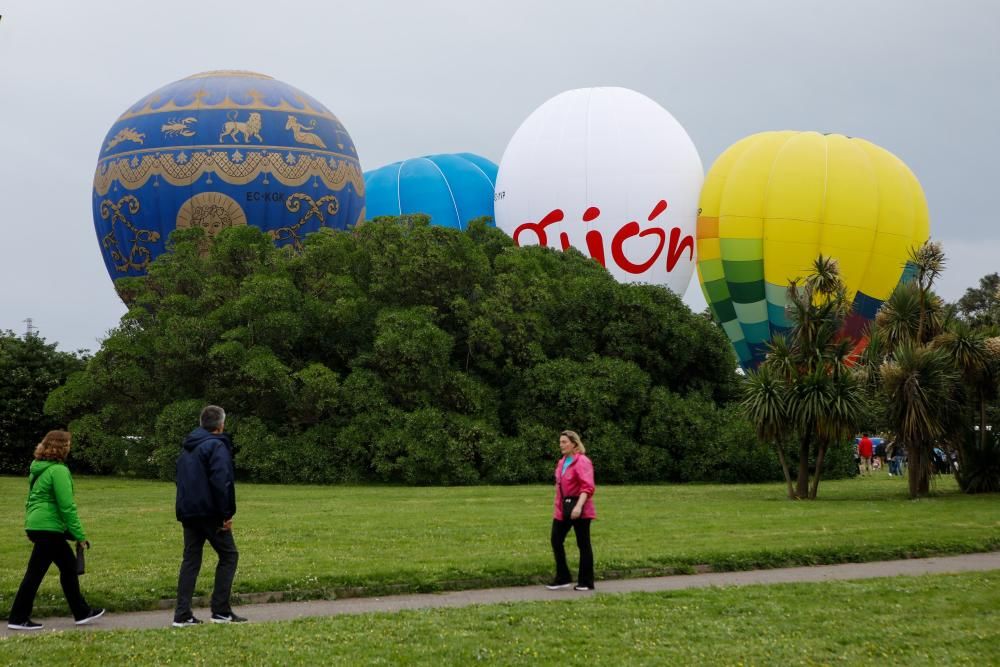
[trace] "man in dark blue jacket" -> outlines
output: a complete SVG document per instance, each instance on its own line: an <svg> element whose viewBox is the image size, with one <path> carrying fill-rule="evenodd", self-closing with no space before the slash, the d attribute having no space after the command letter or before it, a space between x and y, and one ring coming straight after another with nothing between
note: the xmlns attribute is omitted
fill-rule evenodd
<svg viewBox="0 0 1000 667"><path fill-rule="evenodd" d="M194 588L201 567L204 543L208 541L219 556L211 600L211 621L217 623L244 622L248 620L233 613L230 601L232 584L238 561L238 553L232 534L232 519L236 511L233 448L229 435L224 433L225 413L221 407L210 405L201 410L200 425L185 438L177 463L176 488L176 518L182 523L184 531L184 549L178 584L177 601L173 623L173 627L186 627L202 623L193 614L191 607Z"/></svg>

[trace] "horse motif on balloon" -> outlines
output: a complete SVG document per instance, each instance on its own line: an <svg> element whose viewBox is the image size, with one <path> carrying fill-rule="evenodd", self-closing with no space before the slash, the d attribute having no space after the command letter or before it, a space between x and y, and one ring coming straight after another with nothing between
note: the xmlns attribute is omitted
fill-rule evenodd
<svg viewBox="0 0 1000 667"><path fill-rule="evenodd" d="M174 228L202 227L211 238L227 227L250 224L267 232L276 244L300 247L305 235L322 227L342 229L365 220L365 186L356 149L345 127L329 109L302 91L265 75L240 71L215 71L195 75L168 85L144 97L123 113L107 133L96 168L92 193L95 228L110 277L142 276L152 261L165 250L169 234Z"/></svg>
<svg viewBox="0 0 1000 667"><path fill-rule="evenodd" d="M496 225L511 235L517 245L541 245L563 250L574 247L598 262L621 282L640 282L665 286L683 296L695 267L695 233L698 195L703 181L703 167L696 148L679 122L659 104L635 91L622 88L592 88L567 91L545 102L522 123L508 144L500 164L495 195Z"/></svg>
<svg viewBox="0 0 1000 667"><path fill-rule="evenodd" d="M759 133L743 139L726 150L709 169L701 196L697 228L699 281L715 321L724 329L743 368L756 368L765 357L771 337L788 331L793 325L786 313L789 281L806 275L818 254L836 259L853 308L842 333L855 341L855 353L864 349L866 327L900 281L908 278L908 252L928 239L929 223L927 205L920 184L908 167L892 153L867 141L835 134L785 131Z"/></svg>

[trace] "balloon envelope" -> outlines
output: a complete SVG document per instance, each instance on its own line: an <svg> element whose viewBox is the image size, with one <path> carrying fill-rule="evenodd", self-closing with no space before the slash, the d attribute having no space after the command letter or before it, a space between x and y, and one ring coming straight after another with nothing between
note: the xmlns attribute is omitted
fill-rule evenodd
<svg viewBox="0 0 1000 667"><path fill-rule="evenodd" d="M239 71L216 71L195 75L168 85L139 100L115 122L101 147L92 193L95 228L110 277L143 276L149 263L166 249L168 234L177 227L202 226L211 237L227 226L250 224L267 231L278 245L300 245L305 234L321 227L343 228L364 219L364 184L355 147L344 126L325 106L299 90L265 75Z"/></svg>
<svg viewBox="0 0 1000 667"><path fill-rule="evenodd" d="M719 157L707 174L700 201L697 236L699 280L714 319L722 325L743 367L754 368L763 360L771 337L792 327L785 311L789 281L806 276L819 253L836 259L853 308L845 328L848 335L863 342L864 328L905 275L909 251L929 238L928 208L920 184L903 162L889 152L863 139L809 132L784 131L755 134L734 144Z"/></svg>
<svg viewBox="0 0 1000 667"><path fill-rule="evenodd" d="M430 155L396 162L365 173L366 205L367 217L371 219L379 216L423 213L430 216L432 224L464 230L469 221L483 216L494 217L494 192L498 166L487 159L471 153Z"/></svg>
<svg viewBox="0 0 1000 667"><path fill-rule="evenodd" d="M703 167L693 143L680 124L660 105L637 92L622 88L590 88L567 91L545 102L522 123L506 147L498 173L495 205L497 226L513 236L518 245L538 244L565 250L572 246L603 264L618 281L664 285L683 295L694 269L697 200L703 180Z"/></svg>

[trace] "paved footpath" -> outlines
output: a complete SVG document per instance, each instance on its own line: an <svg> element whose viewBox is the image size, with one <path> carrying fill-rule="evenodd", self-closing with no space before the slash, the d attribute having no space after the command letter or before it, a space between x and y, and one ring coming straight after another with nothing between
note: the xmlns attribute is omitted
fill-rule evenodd
<svg viewBox="0 0 1000 667"><path fill-rule="evenodd" d="M244 605L237 608L238 613L247 617L253 622L279 621L303 618L433 608L457 607L508 602L566 600L588 595L665 591L706 587L864 579L902 575L915 575L1000 570L1000 551L956 556L819 566L598 581L596 593L582 593L569 590L550 591L539 585L531 586L378 597ZM75 627L71 618L35 619L45 625L43 632L57 630L81 630L144 629L170 627L172 612L160 610L146 612L110 613L91 625ZM0 628L0 636L35 633L10 631L4 623ZM195 610L196 617L207 620L211 614L205 609Z"/></svg>

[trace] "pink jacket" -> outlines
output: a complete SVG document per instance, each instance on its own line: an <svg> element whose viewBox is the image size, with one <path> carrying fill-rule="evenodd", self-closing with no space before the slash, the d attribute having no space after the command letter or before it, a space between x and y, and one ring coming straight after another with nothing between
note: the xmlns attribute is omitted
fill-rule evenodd
<svg viewBox="0 0 1000 667"><path fill-rule="evenodd" d="M592 498L595 491L593 465L591 461L586 455L574 454L572 462L563 474L562 470L565 457L561 458L556 465L555 472L556 489L555 493L553 518L557 520L563 520L561 502L563 497L576 496L587 492L588 497L584 505L580 518L589 519L596 519L596 513Z"/></svg>

